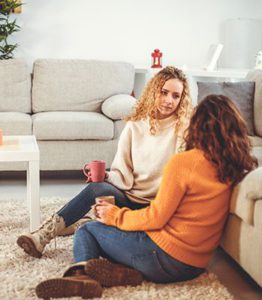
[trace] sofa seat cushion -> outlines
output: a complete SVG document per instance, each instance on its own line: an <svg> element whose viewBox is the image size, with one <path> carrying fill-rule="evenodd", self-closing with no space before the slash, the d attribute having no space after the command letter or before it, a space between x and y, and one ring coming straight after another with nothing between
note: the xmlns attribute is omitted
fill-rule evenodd
<svg viewBox="0 0 262 300"><path fill-rule="evenodd" d="M255 226L259 226L261 229L262 231L262 216L261 218L262 214L262 197L260 200L255 202L254 213L254 224Z"/></svg>
<svg viewBox="0 0 262 300"><path fill-rule="evenodd" d="M251 141L253 147L262 147L262 137L255 136L251 136L249 137Z"/></svg>
<svg viewBox="0 0 262 300"><path fill-rule="evenodd" d="M38 140L109 140L113 138L114 134L114 122L103 115L99 113L93 112L63 112L59 111L57 112L46 112L38 113L33 115L33 133Z"/></svg>
<svg viewBox="0 0 262 300"><path fill-rule="evenodd" d="M31 82L30 73L27 67L26 62L22 59L11 59L9 60L0 60L0 111L4 112L13 111L28 113L32 112L31 111L31 95L30 97L31 89Z"/></svg>
<svg viewBox="0 0 262 300"><path fill-rule="evenodd" d="M252 153L257 159L259 166L262 166L262 147L253 147L252 149Z"/></svg>
<svg viewBox="0 0 262 300"><path fill-rule="evenodd" d="M257 136L251 137L250 135L249 139L250 138L253 147L252 149L252 153L257 159L260 166L262 166L262 138Z"/></svg>
<svg viewBox="0 0 262 300"><path fill-rule="evenodd" d="M254 211L258 209L257 202L262 202L262 166L250 172L234 189L231 199L230 208L230 212L238 217L248 224L254 225L255 215L258 215Z"/></svg>
<svg viewBox="0 0 262 300"><path fill-rule="evenodd" d="M3 131L3 135L31 135L32 133L32 122L31 115L25 113L17 112L0 112L0 127Z"/></svg>

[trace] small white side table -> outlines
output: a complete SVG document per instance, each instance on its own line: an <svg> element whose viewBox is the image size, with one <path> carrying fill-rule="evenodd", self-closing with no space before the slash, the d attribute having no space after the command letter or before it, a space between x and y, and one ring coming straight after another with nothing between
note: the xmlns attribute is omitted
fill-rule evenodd
<svg viewBox="0 0 262 300"><path fill-rule="evenodd" d="M35 136L3 136L3 143L0 147L0 162L17 162L22 161L27 162L27 204L29 209L30 221L30 230L33 231L39 227L40 223L40 211L39 188L40 184L39 163L39 149L36 141Z"/></svg>

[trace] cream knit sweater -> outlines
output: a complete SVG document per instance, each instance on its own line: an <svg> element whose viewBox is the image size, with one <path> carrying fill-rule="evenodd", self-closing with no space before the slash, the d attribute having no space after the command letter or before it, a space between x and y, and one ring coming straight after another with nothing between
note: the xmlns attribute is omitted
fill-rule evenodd
<svg viewBox="0 0 262 300"><path fill-rule="evenodd" d="M176 120L173 115L171 117L161 120L160 121L159 127L155 135L150 134L149 120L142 120L134 122L130 121L128 122L122 132L119 140L118 149L110 170L107 181L125 192L131 201L142 203L147 203L153 199L154 199L160 184L163 167L172 155L177 152L182 142L182 132L177 135L175 133Z"/></svg>

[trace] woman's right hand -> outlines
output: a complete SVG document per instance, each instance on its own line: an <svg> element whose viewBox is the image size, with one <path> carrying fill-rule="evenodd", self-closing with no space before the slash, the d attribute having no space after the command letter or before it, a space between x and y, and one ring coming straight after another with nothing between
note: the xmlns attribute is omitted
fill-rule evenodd
<svg viewBox="0 0 262 300"><path fill-rule="evenodd" d="M92 182L91 176L91 172L89 170L88 174L87 172L86 183Z"/></svg>
<svg viewBox="0 0 262 300"><path fill-rule="evenodd" d="M89 176L85 177L88 179L86 179L86 183L92 182L91 174L90 170L87 174ZM105 182L108 178L108 172L105 172L105 176L104 180Z"/></svg>

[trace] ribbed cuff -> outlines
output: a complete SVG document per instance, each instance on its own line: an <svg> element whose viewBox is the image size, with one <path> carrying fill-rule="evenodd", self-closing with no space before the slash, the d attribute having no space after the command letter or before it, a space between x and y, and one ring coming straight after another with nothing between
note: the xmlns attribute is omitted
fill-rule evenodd
<svg viewBox="0 0 262 300"><path fill-rule="evenodd" d="M120 208L116 206L112 206L110 210L107 212L106 221L105 219L105 224L108 225L115 226L116 224L116 215L120 209Z"/></svg>

